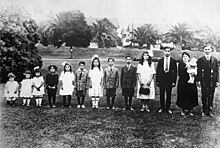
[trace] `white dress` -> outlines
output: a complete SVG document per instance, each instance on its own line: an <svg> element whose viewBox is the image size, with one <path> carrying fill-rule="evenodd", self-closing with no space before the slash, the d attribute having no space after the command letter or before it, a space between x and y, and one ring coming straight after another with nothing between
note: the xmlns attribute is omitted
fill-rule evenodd
<svg viewBox="0 0 220 148"><path fill-rule="evenodd" d="M101 84L103 77L103 71L102 67L100 71L98 67L94 67L92 71L92 69L90 69L89 73L90 81L91 79L92 88L89 88L89 96L92 97L90 96L94 96L98 97L96 96L102 97L103 95L103 86Z"/></svg>
<svg viewBox="0 0 220 148"><path fill-rule="evenodd" d="M64 71L62 71L60 76L59 80L62 81L63 87L63 89L60 88L60 95L72 95L74 91L75 86L74 86L73 82L75 81L75 76L73 72L65 72L64 74Z"/></svg>
<svg viewBox="0 0 220 148"><path fill-rule="evenodd" d="M38 87L43 83L45 82L44 81L43 76L39 76L41 77L34 77L32 81L32 84L36 86L37 87ZM44 85L40 88L40 91L38 91L34 86L33 91L33 95L40 96L41 96L45 93L44 90Z"/></svg>
<svg viewBox="0 0 220 148"><path fill-rule="evenodd" d="M21 81L21 84L20 97L25 97L29 98L33 96L32 91L32 86L33 82L32 81L34 80L30 79L25 79Z"/></svg>
<svg viewBox="0 0 220 148"><path fill-rule="evenodd" d="M10 82L12 81L8 81L5 86L5 90L4 95L6 98L11 97L18 97L18 92L16 93L14 93L17 89L19 85L18 85L17 81L14 81Z"/></svg>
<svg viewBox="0 0 220 148"><path fill-rule="evenodd" d="M141 79L144 84L147 84L153 74L154 75L156 73L155 68L153 62L149 68L148 62L144 62L143 65L139 64L138 65L137 70L137 74L140 74ZM137 98L140 99L155 99L155 91L154 80L152 80L150 86L149 85L150 90L150 94L148 95L139 94L140 84L140 83L138 80L137 87Z"/></svg>

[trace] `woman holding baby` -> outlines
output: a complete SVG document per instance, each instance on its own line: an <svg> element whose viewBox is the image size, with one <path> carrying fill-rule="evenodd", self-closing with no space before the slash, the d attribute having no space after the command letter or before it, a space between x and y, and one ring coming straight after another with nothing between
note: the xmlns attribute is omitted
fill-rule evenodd
<svg viewBox="0 0 220 148"><path fill-rule="evenodd" d="M198 96L196 83L195 78L197 74L196 61L196 59L194 58L190 59L190 57L189 53L185 52L183 52L182 55L182 61L179 62L178 70L178 74L179 78L177 88L177 103L176 101L177 106L181 108L182 109L181 114L182 115L193 115L192 111L193 107L199 106L198 105Z"/></svg>

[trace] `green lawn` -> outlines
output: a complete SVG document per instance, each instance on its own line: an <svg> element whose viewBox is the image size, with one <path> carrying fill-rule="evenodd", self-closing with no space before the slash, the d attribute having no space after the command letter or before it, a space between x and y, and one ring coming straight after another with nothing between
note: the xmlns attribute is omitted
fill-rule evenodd
<svg viewBox="0 0 220 148"><path fill-rule="evenodd" d="M19 97L17 101L18 107L6 107L6 102L2 96L3 92L4 84L0 84L0 89L1 99L0 103L1 111L0 117L1 121L1 147L28 147L43 147L47 148L58 147L112 147L139 147L160 148L181 147L185 148L192 147L200 147L211 148L220 146L220 132L219 99L218 101L220 88L217 89L214 115L215 113L215 118L201 117L200 106L194 109L195 116L190 117L188 116L182 117L180 114L180 109L176 107L176 88L173 89L171 110L174 112L171 115L158 113L159 105L159 95L158 88L156 88L156 99L151 102L150 108L151 112L150 113L140 112L141 106L139 100L134 99L133 105L134 111L123 111L124 101L121 95L121 89L118 89L116 103L117 110L114 111L105 109L106 105L106 99L102 98L99 105L101 107L97 110L91 110L91 99L86 97L86 109L76 109L77 102L74 95L72 99L72 104L73 108L61 108L62 101L60 96L57 99L57 108L47 108L47 98L45 94L42 108L38 108L34 107L35 102L32 99L31 108L21 107L22 101ZM42 68L44 77L47 72L47 68L51 63L59 66L59 73L63 68L61 64L63 60L55 60L44 59L44 64ZM72 64L75 71L80 60L72 60L64 59ZM116 60L115 65L120 69L125 64L123 60ZM101 62L103 67L107 66L106 57ZM90 60L86 60L87 70L90 66ZM134 63L136 66L137 62Z"/></svg>

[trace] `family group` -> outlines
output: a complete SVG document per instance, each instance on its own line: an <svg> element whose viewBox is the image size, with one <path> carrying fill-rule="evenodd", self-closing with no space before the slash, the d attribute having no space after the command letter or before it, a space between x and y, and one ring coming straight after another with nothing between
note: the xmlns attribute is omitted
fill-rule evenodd
<svg viewBox="0 0 220 148"><path fill-rule="evenodd" d="M177 87L177 98L176 105L182 109L181 115L193 115L192 109L198 105L198 93L197 88L200 87L202 94L202 116L213 116L211 112L213 107L213 102L215 89L219 84L219 69L217 59L211 55L212 47L209 45L204 47L204 55L197 60L196 58L191 58L189 53L185 52L182 53L182 58L177 67L177 61L170 56L171 48L168 47L164 49L164 57L159 60L156 69L153 62L152 63L153 51L149 50L143 53L137 66L137 67L132 64L132 56L125 56L126 65L120 71L114 64L116 59L112 58L108 58L108 67L103 70L100 60L98 55L93 56L91 60L91 68L87 72L84 61L79 62L79 67L74 73L71 64L66 62L62 64L64 68L60 75L57 74L57 65L50 65L48 68L49 72L44 79L38 66L34 71L34 75L33 79L30 70L26 70L24 74L25 78L21 81L20 85L15 80L15 76L12 72L8 74L9 80L6 84L4 96L6 97L7 105L11 105L15 106L15 101L18 96L23 98L23 105L30 106L31 97L36 100L36 106L41 107L43 96L46 90L48 97L48 107L56 107L56 95L58 91L64 101L62 107L71 107L71 98L74 91L78 102L77 108L85 108L84 102L87 92L92 101L92 108L96 109L98 108L99 100L105 94L107 102L107 109L115 109L115 102L116 92L119 86L122 88L122 94L124 98L125 104L124 110L133 110L132 105L132 99L135 93L137 94L137 98L141 100L142 107L140 111L145 111L150 112L149 105L150 107L149 101L155 99L155 83L159 87L160 99L160 108L159 112L165 112L170 114L173 112L170 110L171 100L172 88L176 86L177 74L179 77Z"/></svg>

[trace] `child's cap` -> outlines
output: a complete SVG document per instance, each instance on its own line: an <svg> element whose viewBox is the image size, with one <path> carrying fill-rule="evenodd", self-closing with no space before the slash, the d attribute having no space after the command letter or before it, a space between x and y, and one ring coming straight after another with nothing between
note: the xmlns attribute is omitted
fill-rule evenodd
<svg viewBox="0 0 220 148"><path fill-rule="evenodd" d="M50 65L48 68L49 71L51 68L54 68L56 72L58 68L56 65Z"/></svg>
<svg viewBox="0 0 220 148"><path fill-rule="evenodd" d="M9 78L14 77L15 78L16 77L13 73L9 73L8 76Z"/></svg>
<svg viewBox="0 0 220 148"><path fill-rule="evenodd" d="M34 73L40 72L40 68L41 67L38 66L34 67Z"/></svg>
<svg viewBox="0 0 220 148"><path fill-rule="evenodd" d="M31 74L31 71L30 70L26 70L24 74Z"/></svg>

